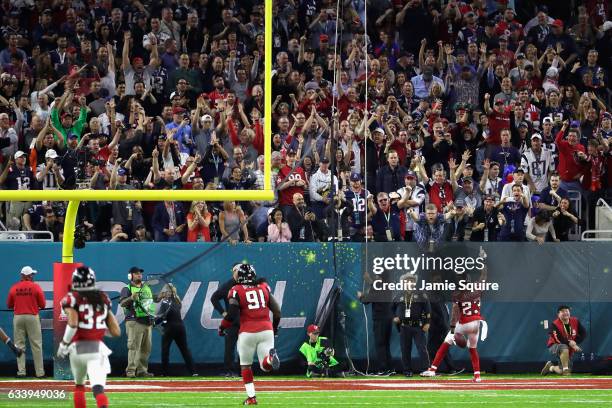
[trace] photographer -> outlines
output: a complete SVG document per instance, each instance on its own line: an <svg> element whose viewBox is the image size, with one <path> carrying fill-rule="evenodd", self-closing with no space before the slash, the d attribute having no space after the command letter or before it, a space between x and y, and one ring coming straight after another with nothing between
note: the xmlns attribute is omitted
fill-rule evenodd
<svg viewBox="0 0 612 408"><path fill-rule="evenodd" d="M571 317L570 311L570 307L566 305L559 305L557 313L557 319L553 321L547 342L547 346L551 354L556 357L556 362L548 361L541 372L542 376L551 373L555 373L565 376L571 374L572 363L571 361L572 355L576 352L581 352L582 350L579 344L583 342L587 335L586 330L577 317Z"/></svg>
<svg viewBox="0 0 612 408"><path fill-rule="evenodd" d="M131 267L128 274L129 284L122 289L120 296L120 305L124 308L128 341L128 364L126 370L126 377L132 378L137 377L150 377L154 375L148 372L148 360L150 355L152 342L152 331L153 319L155 312L154 298L150 287L143 283L142 277L143 269L136 267Z"/></svg>
<svg viewBox="0 0 612 408"><path fill-rule="evenodd" d="M308 340L303 343L299 350L306 362L307 366L306 376L309 378L314 376L317 377L344 377L344 373L340 370L339 363L334 357L335 352L334 349L328 346L328 338L320 336L320 328L316 325L312 324L307 327Z"/></svg>
<svg viewBox="0 0 612 408"><path fill-rule="evenodd" d="M45 162L38 165L37 169L36 178L43 190L57 190L64 184L63 170L60 166L61 160L57 153L54 149L48 149L45 154Z"/></svg>
<svg viewBox="0 0 612 408"><path fill-rule="evenodd" d="M182 355L188 370L191 376L198 376L195 370L192 356L187 343L187 336L181 313L181 300L177 293L176 288L171 283L167 283L163 288L159 295L158 299L161 303L158 313L155 319L155 325L163 325L162 348L162 372L164 376L168 375L169 356L170 346L174 340Z"/></svg>

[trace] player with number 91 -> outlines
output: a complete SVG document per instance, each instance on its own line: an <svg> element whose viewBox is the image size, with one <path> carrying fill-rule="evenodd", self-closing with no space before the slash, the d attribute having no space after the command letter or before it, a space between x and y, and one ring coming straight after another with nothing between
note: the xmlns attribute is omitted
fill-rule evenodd
<svg viewBox="0 0 612 408"><path fill-rule="evenodd" d="M71 289L62 300L61 305L68 318L66 329L62 340L58 348L57 355L60 358L70 357L70 363L75 382L74 401L74 408L86 408L86 403L84 389L85 379L89 379L98 408L108 407L109 403L104 391L107 376L110 372L110 363L108 357L111 353L110 349L104 344L103 339L107 331L113 336L120 337L120 329L117 321L110 309L111 304L109 299L105 293L97 289L95 273L92 269L86 266L80 266L73 272Z"/></svg>
<svg viewBox="0 0 612 408"><path fill-rule="evenodd" d="M233 268L233 273L239 283L230 290L228 295L229 303L229 309L219 328L219 335L223 336L227 328L231 327L234 320L239 319L240 325L237 343L238 354L240 358L241 372L247 395L244 405L257 405L253 380L253 375L251 367L253 362L253 356L256 351L260 364L260 368L266 372L279 369L280 361L274 347L274 336L277 331L281 316L279 305L271 294L270 286L262 279L257 279L256 272L252 265L245 263L238 263ZM270 321L270 312L272 312L272 321Z"/></svg>
<svg viewBox="0 0 612 408"><path fill-rule="evenodd" d="M481 315L481 290L476 291L460 290L452 295L453 306L452 306L451 329L437 352L430 368L422 373L421 376L426 377L432 377L436 375L436 371L451 346L456 345L462 348L468 347L474 373L473 382L481 382L479 356L476 349L480 332L480 326L483 326L481 339L485 341L488 331L486 323ZM482 270L479 278L479 282L486 281L488 270L486 264ZM481 246L479 256L486 260L487 255ZM470 276L466 276L465 280Z"/></svg>

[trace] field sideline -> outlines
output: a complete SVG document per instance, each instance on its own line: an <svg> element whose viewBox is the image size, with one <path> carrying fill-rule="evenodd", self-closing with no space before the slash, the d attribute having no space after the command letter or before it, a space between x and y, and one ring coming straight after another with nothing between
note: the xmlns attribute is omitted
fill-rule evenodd
<svg viewBox="0 0 612 408"><path fill-rule="evenodd" d="M383 378L375 377L354 377L343 379L306 379L299 377L261 377L255 380L259 405L266 406L304 407L309 406L369 406L388 407L403 406L407 403L434 406L471 406L506 407L543 406L551 404L587 404L591 407L612 407L612 377L577 376L573 377L545 377L529 375L487 375L480 384L471 383L471 376L464 376L423 379L416 377L409 379L399 376ZM239 406L245 397L241 379L226 380L215 377L191 378L171 377L145 380L136 379L114 378L109 380L107 388L111 407L172 407ZM41 380L16 381L10 378L0 379L0 406L39 407L72 407L71 393L72 383L65 381ZM8 398L8 391L17 389L26 390L66 390L67 399L62 400L24 399L17 400ZM95 402L88 393L88 406L95 406Z"/></svg>

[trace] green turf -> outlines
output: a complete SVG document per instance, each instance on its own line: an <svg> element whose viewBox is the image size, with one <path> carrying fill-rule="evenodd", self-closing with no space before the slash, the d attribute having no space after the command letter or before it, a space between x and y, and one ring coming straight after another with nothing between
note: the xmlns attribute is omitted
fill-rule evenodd
<svg viewBox="0 0 612 408"><path fill-rule="evenodd" d="M322 392L264 392L258 393L259 406L295 407L328 406L346 406L359 407L363 406L392 407L415 405L437 407L485 406L490 407L534 407L555 406L559 404L571 406L608 407L612 406L612 391L555 391L549 390L513 391L364 391L356 392L346 391L330 394ZM165 407L240 406L245 396L241 393L205 393L184 392L180 393L109 393L110 406L123 408L134 407ZM54 407L72 407L72 401L68 399L61 401L12 401L0 400L0 406L17 406L21 408ZM88 397L88 406L95 406L95 401Z"/></svg>
<svg viewBox="0 0 612 408"><path fill-rule="evenodd" d="M468 407L477 406L517 408L522 407L539 407L563 405L570 406L612 407L612 390L505 390L501 391L483 390L471 390L467 384L465 390L457 391L439 390L435 391L407 390L336 391L258 392L259 406L292 407L304 407L317 406L326 407L339 406L384 408L389 407L403 407L411 405L439 407ZM245 398L244 392L162 392L140 393L116 392L109 391L108 395L111 407L198 407L211 406L222 407L239 406ZM0 395L0 407L36 408L41 407L72 407L72 394L67 392L66 399L60 401L44 400L8 400L6 395ZM487 378L492 380L515 379L542 379L540 375L492 375ZM164 377L157 380L219 380L219 377ZM420 381L418 377L412 379L397 376L385 378L397 381L411 380ZM280 377L266 377L266 379L303 379L303 377L288 376ZM96 407L95 402L88 393L88 407ZM469 375L453 377L445 377L451 379L470 379ZM586 375L576 375L572 377L599 378ZM114 378L109 381L124 380L125 378ZM362 377L350 378L350 380L365 379ZM15 380L8 378L0 380Z"/></svg>

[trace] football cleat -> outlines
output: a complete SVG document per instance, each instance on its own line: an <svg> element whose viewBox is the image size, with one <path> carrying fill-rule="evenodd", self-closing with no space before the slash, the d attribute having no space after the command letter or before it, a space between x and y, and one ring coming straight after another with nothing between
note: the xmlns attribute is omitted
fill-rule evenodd
<svg viewBox="0 0 612 408"><path fill-rule="evenodd" d="M275 348L271 348L269 352L269 360L273 370L278 370L280 366L280 360L276 351Z"/></svg>
<svg viewBox="0 0 612 408"><path fill-rule="evenodd" d="M475 374L473 378L472 382L479 383L482 381L481 378L480 374Z"/></svg>
<svg viewBox="0 0 612 408"><path fill-rule="evenodd" d="M420 374L421 377L434 377L436 376L436 372L430 369L428 369Z"/></svg>
<svg viewBox="0 0 612 408"><path fill-rule="evenodd" d="M553 364L551 361L549 361L545 364L544 368L541 371L541 375L544 376L550 374L550 369Z"/></svg>
<svg viewBox="0 0 612 408"><path fill-rule="evenodd" d="M256 405L258 404L256 398L257 397L249 397L244 401L243 405Z"/></svg>

